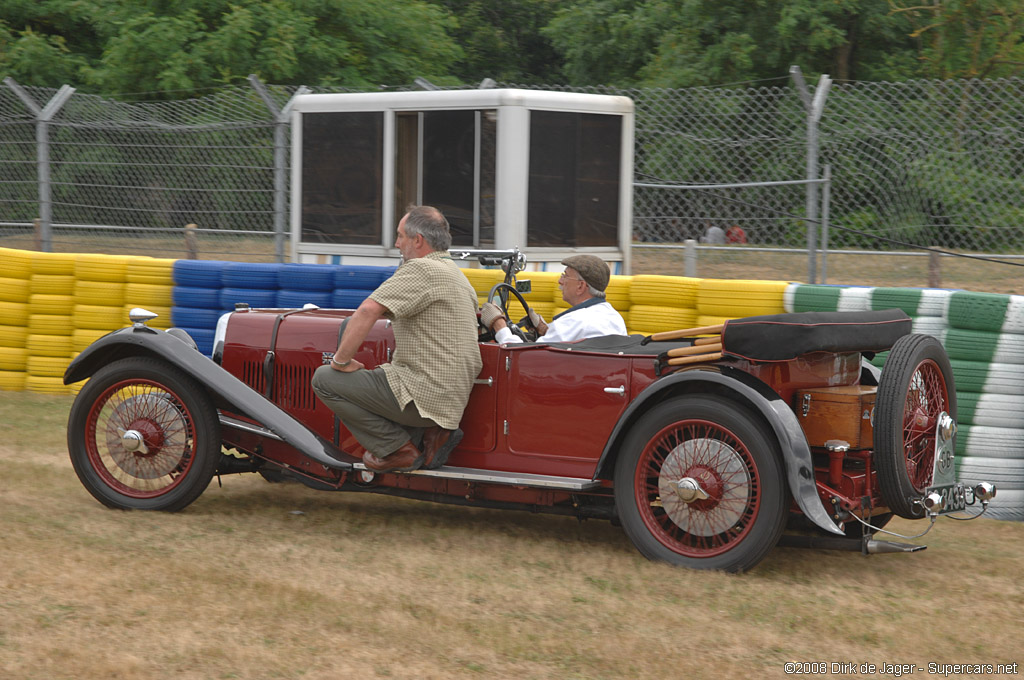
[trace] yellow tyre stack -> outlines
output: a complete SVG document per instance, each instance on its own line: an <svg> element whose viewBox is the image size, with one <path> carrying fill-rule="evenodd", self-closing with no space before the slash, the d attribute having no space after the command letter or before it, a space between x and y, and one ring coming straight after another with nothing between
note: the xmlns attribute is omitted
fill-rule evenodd
<svg viewBox="0 0 1024 680"><path fill-rule="evenodd" d="M112 331L129 325L128 316L124 309L127 264L130 258L105 254L80 254L76 260L74 296L73 322L71 332L71 356L76 356L95 340ZM71 391L76 394L86 382L82 381L71 386Z"/></svg>
<svg viewBox="0 0 1024 680"><path fill-rule="evenodd" d="M697 308L700 316L709 320L709 324L700 323L700 325L709 325L715 323L714 319L722 320L783 313L785 291L789 283L782 281L702 279L699 284L697 294Z"/></svg>
<svg viewBox="0 0 1024 680"><path fill-rule="evenodd" d="M628 325L630 333L648 334L697 326L697 311L696 306L698 285L701 280L696 278L655 275L633 275L629 289L630 303Z"/></svg>
<svg viewBox="0 0 1024 680"><path fill-rule="evenodd" d="M631 296L632 281L633 277L621 275L612 275L605 291L605 299L619 312L628 328L630 328L630 310L632 305ZM560 291L556 291L556 302L559 304L565 304L561 299Z"/></svg>
<svg viewBox="0 0 1024 680"><path fill-rule="evenodd" d="M72 314L74 303L72 295L74 290L76 254L33 252L27 327L25 368L26 372L25 389L32 392L66 394L71 391L63 382L63 374L70 360L71 335L73 328Z"/></svg>
<svg viewBox="0 0 1024 680"><path fill-rule="evenodd" d="M148 323L153 328L168 329L173 325L171 319L171 308L173 304L173 259L134 257L127 260L125 272L126 281L124 318L127 319L127 313L134 307L142 307L159 315L157 318Z"/></svg>
<svg viewBox="0 0 1024 680"><path fill-rule="evenodd" d="M24 390L27 376L25 369L28 356L27 344L28 336L28 304L31 293L32 258L30 252L4 248L0 248L0 390L19 391Z"/></svg>

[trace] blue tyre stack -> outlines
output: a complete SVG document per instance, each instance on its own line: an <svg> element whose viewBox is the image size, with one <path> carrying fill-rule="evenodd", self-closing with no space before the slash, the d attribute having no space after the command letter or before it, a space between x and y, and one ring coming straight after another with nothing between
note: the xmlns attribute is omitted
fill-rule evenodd
<svg viewBox="0 0 1024 680"><path fill-rule="evenodd" d="M220 292L220 307L225 311L233 311L237 303L246 303L251 308L271 308L278 307L277 298L279 291L279 273L283 265L276 263L262 263L230 262L224 268L222 278L223 287Z"/></svg>
<svg viewBox="0 0 1024 680"><path fill-rule="evenodd" d="M214 334L217 322L223 311L221 301L221 293L224 268L230 263L222 261L192 260L179 260L174 263L172 277L175 285L172 295L173 306L171 312L172 321L174 325L186 331L196 342L200 352L208 356L212 355Z"/></svg>
<svg viewBox="0 0 1024 680"><path fill-rule="evenodd" d="M333 291L330 303L332 307L343 309L355 309L385 280L393 274L396 268L392 267L365 266L361 265L341 265L335 268L333 283Z"/></svg>
<svg viewBox="0 0 1024 680"><path fill-rule="evenodd" d="M307 304L313 304L319 307L330 307L336 266L332 265L290 263L282 265L278 273L279 288L276 299L278 308L300 308Z"/></svg>

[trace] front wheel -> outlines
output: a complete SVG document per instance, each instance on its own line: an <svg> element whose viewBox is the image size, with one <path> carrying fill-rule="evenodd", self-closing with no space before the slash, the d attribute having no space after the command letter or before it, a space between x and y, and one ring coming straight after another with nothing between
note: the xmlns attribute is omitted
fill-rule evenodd
<svg viewBox="0 0 1024 680"><path fill-rule="evenodd" d="M716 395L685 395L661 403L638 420L625 439L615 469L615 502L623 528L638 550L648 558L687 567L742 572L758 564L777 543L785 525L788 496L781 456L775 437L748 410L737 403Z"/></svg>
<svg viewBox="0 0 1024 680"><path fill-rule="evenodd" d="M76 474L89 492L103 504L113 508L173 511L181 510L201 495L211 481L220 457L220 442L216 411L206 392L184 373L164 362L152 358L132 357L117 361L98 371L83 387L71 408L68 426L68 449Z"/></svg>

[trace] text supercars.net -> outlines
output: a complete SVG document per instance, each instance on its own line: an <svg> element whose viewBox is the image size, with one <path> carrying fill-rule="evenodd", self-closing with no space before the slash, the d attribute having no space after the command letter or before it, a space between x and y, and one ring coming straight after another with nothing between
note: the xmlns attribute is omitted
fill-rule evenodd
<svg viewBox="0 0 1024 680"><path fill-rule="evenodd" d="M925 665L888 663L824 662L786 662L783 671L788 675L878 675L894 677L900 677L913 674L945 677L977 675L1019 675L1019 666L1018 662L1008 663L929 663Z"/></svg>

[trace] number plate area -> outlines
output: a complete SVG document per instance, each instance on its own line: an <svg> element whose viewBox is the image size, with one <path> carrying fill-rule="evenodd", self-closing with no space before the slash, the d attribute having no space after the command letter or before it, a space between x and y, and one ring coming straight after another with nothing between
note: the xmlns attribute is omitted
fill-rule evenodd
<svg viewBox="0 0 1024 680"><path fill-rule="evenodd" d="M934 492L939 494L943 500L942 510L937 514L942 515L965 510L967 506L967 495L965 485L961 482L955 482L957 483L930 487L926 490L926 494Z"/></svg>

